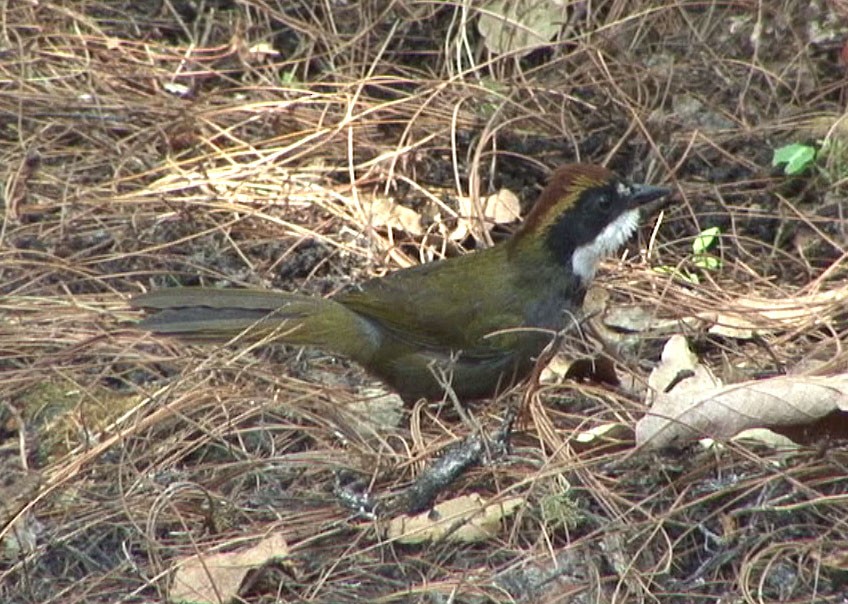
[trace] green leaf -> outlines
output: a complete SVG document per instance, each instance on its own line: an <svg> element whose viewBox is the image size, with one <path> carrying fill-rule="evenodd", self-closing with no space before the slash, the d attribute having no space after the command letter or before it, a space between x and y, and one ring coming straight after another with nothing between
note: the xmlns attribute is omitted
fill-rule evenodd
<svg viewBox="0 0 848 604"><path fill-rule="evenodd" d="M707 270L715 271L720 269L722 265L722 261L717 257L710 255L695 255L693 258L693 264L698 267Z"/></svg>
<svg viewBox="0 0 848 604"><path fill-rule="evenodd" d="M701 231L693 242L692 248L695 255L702 255L717 242L720 232L720 228L716 226Z"/></svg>
<svg viewBox="0 0 848 604"><path fill-rule="evenodd" d="M686 271L685 273L679 273L678 277L692 285L700 285L700 280L697 274Z"/></svg>
<svg viewBox="0 0 848 604"><path fill-rule="evenodd" d="M665 265L653 267L653 271L659 274L668 275L694 285L698 285L700 282L697 275L684 270Z"/></svg>
<svg viewBox="0 0 848 604"><path fill-rule="evenodd" d="M280 82L283 84L296 86L302 83L297 79L296 70L294 68L288 71L283 71L280 75Z"/></svg>
<svg viewBox="0 0 848 604"><path fill-rule="evenodd" d="M783 171L787 175L795 175L800 173L812 164L816 156L816 149L811 146L798 143L794 143L779 148L775 150L772 162L773 167L782 164L786 164Z"/></svg>

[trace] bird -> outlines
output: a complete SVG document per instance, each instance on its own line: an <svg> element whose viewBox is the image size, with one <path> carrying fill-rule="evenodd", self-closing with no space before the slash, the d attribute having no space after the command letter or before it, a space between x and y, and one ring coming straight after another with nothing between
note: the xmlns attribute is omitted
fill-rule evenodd
<svg viewBox="0 0 848 604"><path fill-rule="evenodd" d="M644 184L633 184L601 165L574 163L557 168L520 226L509 238L488 248L391 272L326 298L260 289L177 287L155 290L132 297L129 304L148 313L137 326L143 330L194 342L225 342L241 338L312 347L349 358L392 388L407 402L443 399L449 386L460 401L475 400L499 395L529 376L537 358L559 332L571 327L602 257L618 250L637 230L642 210L670 194L670 189Z"/></svg>

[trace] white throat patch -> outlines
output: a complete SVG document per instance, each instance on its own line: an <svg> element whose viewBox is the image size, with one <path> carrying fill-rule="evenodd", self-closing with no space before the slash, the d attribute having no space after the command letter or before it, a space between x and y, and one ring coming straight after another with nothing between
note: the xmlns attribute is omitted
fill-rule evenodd
<svg viewBox="0 0 848 604"><path fill-rule="evenodd" d="M632 209L623 213L614 221L608 225L590 242L577 248L572 256L572 269L574 274L580 277L585 285L594 277L600 259L614 252L630 238L637 228L639 219L639 209Z"/></svg>

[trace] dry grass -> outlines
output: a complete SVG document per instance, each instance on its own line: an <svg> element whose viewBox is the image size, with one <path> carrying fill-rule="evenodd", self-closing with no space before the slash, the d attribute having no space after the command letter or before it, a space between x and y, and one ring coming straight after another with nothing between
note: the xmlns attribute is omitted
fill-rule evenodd
<svg viewBox="0 0 848 604"><path fill-rule="evenodd" d="M839 2L721 3L576 2L570 23L551 47L524 58L487 56L473 20L479 6L422 2L205 2L199 11L182 2L18 1L0 6L0 156L5 186L0 245L0 449L4 531L31 540L22 552L4 551L0 560L0 600L7 602L148 602L164 596L174 560L197 551L228 550L269 532L282 533L294 552L290 569L270 568L243 596L249 602L314 600L453 601L838 601L841 579L828 560L848 543L847 461L842 450L822 441L788 455L734 444L722 450L661 458L633 455L631 436L588 447L574 436L611 420L629 428L644 410L631 398L601 388L553 386L537 393L528 425L506 463L475 469L454 485L455 493L520 494L530 503L488 543L409 546L383 540L373 524L347 514L332 494L337 479L354 476L379 493L399 489L440 448L468 434L470 428L434 406L407 409L399 424L379 425L360 404L361 372L315 352L196 348L154 339L132 329L127 296L163 284L259 285L325 294L372 275L451 252L435 235L455 224L456 195L479 196L506 185L530 202L547 168L576 158L608 164L636 180L672 183L683 200L663 217L650 257L608 266L601 279L619 301L646 302L670 318L731 307L740 294L777 298L845 288L847 170L836 154L817 176L792 181L770 169L771 150L786 142L845 136L846 68L838 56L847 32L833 22ZM689 333L704 361L736 379L794 368L846 370L844 308L834 307L823 318L748 344ZM649 269L649 265L688 266L693 235L712 224L722 226L722 267L695 290ZM428 216L431 235L419 238L372 227L368 202L385 195ZM565 493L578 511L568 523L541 514L543 504ZM641 381L657 358L657 347L647 341L626 369ZM497 401L472 409L481 424L496 426L504 403ZM808 35L816 28L832 28L835 37L812 44ZM263 42L279 53L256 51Z"/></svg>

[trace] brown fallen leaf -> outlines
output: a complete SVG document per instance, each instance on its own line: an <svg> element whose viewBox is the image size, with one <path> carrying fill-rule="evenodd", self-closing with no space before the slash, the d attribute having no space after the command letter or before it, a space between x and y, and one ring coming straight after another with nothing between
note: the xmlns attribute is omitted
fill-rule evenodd
<svg viewBox="0 0 848 604"><path fill-rule="evenodd" d="M484 228L488 233L496 224L507 224L518 220L520 216L520 201L516 194L507 189L501 189L495 193L480 199L480 210L482 214ZM480 232L480 222L477 209L472 202L471 198L461 196L458 200L458 208L459 220L456 227L449 235L453 241L463 241L469 234L473 234L478 241L483 239Z"/></svg>
<svg viewBox="0 0 848 604"><path fill-rule="evenodd" d="M648 380L652 388L650 412L636 424L636 445L653 449L674 445L680 446L701 437L730 438L745 430L756 428L794 427L813 423L830 416L832 421L848 421L848 374L820 377L784 376L763 380L745 382L724 386L685 348L683 336L675 336L667 343L662 362Z"/></svg>
<svg viewBox="0 0 848 604"><path fill-rule="evenodd" d="M215 604L232 600L236 595L247 573L268 562L287 557L289 553L287 543L281 535L275 534L262 540L249 549L233 552L224 553L202 554L185 558L180 561L170 590L169 601L178 603Z"/></svg>
<svg viewBox="0 0 848 604"><path fill-rule="evenodd" d="M502 519L510 515L525 502L523 498L515 497L488 503L478 494L462 496L440 503L431 510L412 516L401 515L391 520L387 530L387 536L402 543L413 544L439 539L447 536L451 541L468 542L476 542L485 540L497 534Z"/></svg>
<svg viewBox="0 0 848 604"><path fill-rule="evenodd" d="M776 299L749 297L737 298L722 311L713 313L703 313L698 317L714 324L708 331L713 334L739 339L749 339L757 335L779 331L789 331L809 328L826 321L845 306L848 301L848 286L839 289L824 291L809 295Z"/></svg>
<svg viewBox="0 0 848 604"><path fill-rule="evenodd" d="M412 209L399 204L390 198L379 197L368 203L363 204L370 218L370 224L374 227L386 227L402 231L418 237L424 233L420 215Z"/></svg>
<svg viewBox="0 0 848 604"><path fill-rule="evenodd" d="M568 3L558 0L487 0L479 5L480 14L478 29L488 50L496 55L517 52L519 57L528 54L537 46L547 44L560 30L567 21L567 13Z"/></svg>

